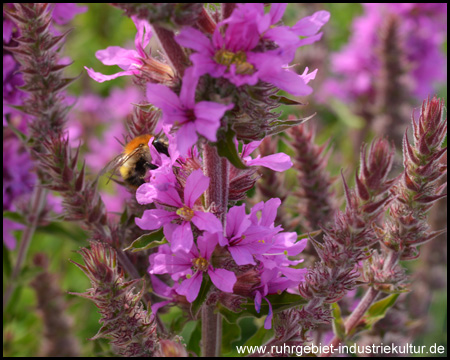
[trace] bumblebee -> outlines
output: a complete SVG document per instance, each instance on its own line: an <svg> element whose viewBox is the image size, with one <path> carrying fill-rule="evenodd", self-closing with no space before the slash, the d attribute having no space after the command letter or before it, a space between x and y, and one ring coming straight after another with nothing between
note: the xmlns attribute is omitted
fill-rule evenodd
<svg viewBox="0 0 450 360"><path fill-rule="evenodd" d="M130 188L135 190L144 183L148 171L159 167L153 164L148 143L153 135L145 134L136 137L127 143L124 147L123 153L114 158L101 172L99 175L102 175L107 172L111 172L111 177L116 174L118 170L123 179L124 183ZM169 156L168 149L168 145L163 139L155 138L152 143L158 152Z"/></svg>

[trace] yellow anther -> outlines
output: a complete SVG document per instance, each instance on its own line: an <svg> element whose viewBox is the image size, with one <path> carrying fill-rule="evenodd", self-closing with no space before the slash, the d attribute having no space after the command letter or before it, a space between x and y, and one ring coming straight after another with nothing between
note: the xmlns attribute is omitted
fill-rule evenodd
<svg viewBox="0 0 450 360"><path fill-rule="evenodd" d="M189 274L187 274L186 277L188 279L190 279L192 276Z"/></svg>
<svg viewBox="0 0 450 360"><path fill-rule="evenodd" d="M279 288L277 291L278 296L279 294L280 296L282 292Z"/></svg>
<svg viewBox="0 0 450 360"><path fill-rule="evenodd" d="M242 74L249 75L253 74L255 70L253 65L247 62L247 57L245 51L239 51L235 53L225 49L222 49L215 53L214 59L218 64L225 65L229 69L230 66L234 64L236 68L236 74Z"/></svg>
<svg viewBox="0 0 450 360"><path fill-rule="evenodd" d="M197 258L192 260L192 263L195 268L201 271L207 271L209 264L207 260L201 257L199 257Z"/></svg>
<svg viewBox="0 0 450 360"><path fill-rule="evenodd" d="M176 214L181 217L184 221L190 221L194 216L194 211L191 209L187 207L185 207L177 209Z"/></svg>

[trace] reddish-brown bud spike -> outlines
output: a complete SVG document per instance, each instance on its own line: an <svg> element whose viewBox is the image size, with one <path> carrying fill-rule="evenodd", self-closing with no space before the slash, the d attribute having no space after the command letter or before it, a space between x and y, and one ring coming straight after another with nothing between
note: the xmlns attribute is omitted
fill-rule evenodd
<svg viewBox="0 0 450 360"><path fill-rule="evenodd" d="M362 200L367 201L370 199L370 194L367 189L365 185L363 184L358 175L355 174L356 187L358 196L362 199Z"/></svg>
<svg viewBox="0 0 450 360"><path fill-rule="evenodd" d="M73 61L69 62L71 63L65 64L57 64L51 67L50 69L50 73L55 74L60 72L66 68L70 66L75 62Z"/></svg>
<svg viewBox="0 0 450 360"><path fill-rule="evenodd" d="M60 80L58 85L52 91L59 92L65 89L66 88L79 78L81 77L81 72L80 75L79 75L74 78L68 78L62 79Z"/></svg>
<svg viewBox="0 0 450 360"><path fill-rule="evenodd" d="M421 204L432 204L441 199L446 197L447 195L448 194L443 194L431 196L430 195L418 194L413 198L414 200L415 201Z"/></svg>
<svg viewBox="0 0 450 360"><path fill-rule="evenodd" d="M403 153L405 165L406 168L406 164L408 160L412 161L414 164L418 165L420 164L420 160L415 155L408 138L407 134L407 130L406 129L405 134L403 140Z"/></svg>
<svg viewBox="0 0 450 360"><path fill-rule="evenodd" d="M83 189L84 183L85 165L85 161L84 161L80 172L76 180L75 185L75 191L82 191Z"/></svg>
<svg viewBox="0 0 450 360"><path fill-rule="evenodd" d="M73 29L68 29L66 32L61 35L57 36L54 36L43 48L44 51L47 51L55 47L57 47L61 45L65 40L68 34L72 32Z"/></svg>
<svg viewBox="0 0 450 360"><path fill-rule="evenodd" d="M50 26L52 22L52 18L50 17L44 21L46 22L36 30L36 33L41 34L47 31Z"/></svg>
<svg viewBox="0 0 450 360"><path fill-rule="evenodd" d="M377 202L371 203L368 204L363 206L363 211L368 214L373 216L378 212L382 210L383 210L383 206L385 206L391 201L393 200L388 197L383 199L382 199Z"/></svg>
<svg viewBox="0 0 450 360"><path fill-rule="evenodd" d="M25 57L27 57L31 55L31 53L29 50L29 48L26 48L21 45L14 47L8 46L4 46L3 49L8 51L12 53L17 55L21 55Z"/></svg>
<svg viewBox="0 0 450 360"><path fill-rule="evenodd" d="M71 168L66 164L63 169L62 174L62 181L65 183L70 183L73 177L73 172Z"/></svg>
<svg viewBox="0 0 450 360"><path fill-rule="evenodd" d="M416 192L419 191L420 188L419 187L408 175L406 171L404 173L404 178L405 184L408 189Z"/></svg>
<svg viewBox="0 0 450 360"><path fill-rule="evenodd" d="M21 25L25 26L28 24L28 20L13 10L7 7L3 7L3 14L13 22L19 25Z"/></svg>
<svg viewBox="0 0 450 360"><path fill-rule="evenodd" d="M371 177L370 176L370 172L367 166L366 159L367 144L363 144L361 148L360 155L360 174L365 178Z"/></svg>
<svg viewBox="0 0 450 360"><path fill-rule="evenodd" d="M341 176L344 188L345 195L347 203L347 205L351 206L352 204L352 203L350 195L350 190L346 182L345 178L343 174L343 170L341 168Z"/></svg>

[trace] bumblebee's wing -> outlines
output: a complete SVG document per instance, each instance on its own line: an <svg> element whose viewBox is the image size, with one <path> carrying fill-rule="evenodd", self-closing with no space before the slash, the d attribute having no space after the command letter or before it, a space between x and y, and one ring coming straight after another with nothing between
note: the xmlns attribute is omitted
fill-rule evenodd
<svg viewBox="0 0 450 360"><path fill-rule="evenodd" d="M117 174L117 170L140 150L139 148L136 148L128 154L120 154L110 161L99 173L97 177L97 179L101 176L102 176L106 173L111 173L107 183L111 180L113 176Z"/></svg>

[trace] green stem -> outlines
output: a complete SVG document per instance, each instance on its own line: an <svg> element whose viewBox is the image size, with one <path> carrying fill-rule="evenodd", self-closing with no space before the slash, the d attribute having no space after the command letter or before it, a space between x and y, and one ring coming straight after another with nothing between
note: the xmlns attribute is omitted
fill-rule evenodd
<svg viewBox="0 0 450 360"><path fill-rule="evenodd" d="M45 202L46 196L46 190L43 189L39 182L34 189L30 214L28 224L23 233L16 263L11 276L10 282L8 285L3 298L3 311L5 310L15 288L17 277L19 276L22 266L27 254L29 246L39 221L39 217Z"/></svg>

